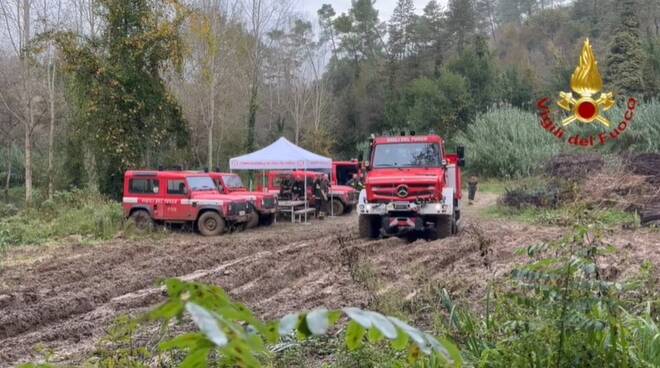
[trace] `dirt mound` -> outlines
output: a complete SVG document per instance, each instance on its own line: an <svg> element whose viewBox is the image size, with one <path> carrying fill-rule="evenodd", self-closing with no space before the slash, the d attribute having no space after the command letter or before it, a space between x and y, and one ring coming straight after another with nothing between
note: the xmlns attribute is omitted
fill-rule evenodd
<svg viewBox="0 0 660 368"><path fill-rule="evenodd" d="M541 208L556 208L560 203L560 192L557 188L549 187L530 188L525 186L521 187L513 188L506 188L504 193L500 198L499 203L506 206L519 209L530 206Z"/></svg>
<svg viewBox="0 0 660 368"><path fill-rule="evenodd" d="M604 166L605 162L601 154L595 153L582 153L580 154L560 154L549 160L545 167L544 174L550 178L554 178L575 181L583 180L593 173L601 170Z"/></svg>
<svg viewBox="0 0 660 368"><path fill-rule="evenodd" d="M639 213L642 224L649 224L660 219L660 154L642 154L625 158L620 166L614 165L591 175L581 186L581 197L588 203L599 206L614 208L626 211Z"/></svg>
<svg viewBox="0 0 660 368"><path fill-rule="evenodd" d="M630 165L634 174L640 175L647 176L647 181L652 184L656 185L660 185L660 153L644 153L636 156L630 159Z"/></svg>

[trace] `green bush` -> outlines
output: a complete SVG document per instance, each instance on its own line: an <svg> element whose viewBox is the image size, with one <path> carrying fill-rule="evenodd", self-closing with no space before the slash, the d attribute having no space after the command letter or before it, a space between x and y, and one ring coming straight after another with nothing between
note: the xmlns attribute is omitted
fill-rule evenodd
<svg viewBox="0 0 660 368"><path fill-rule="evenodd" d="M36 208L24 210L13 216L0 219L0 247L30 244L38 244L72 235L79 235L89 239L110 239L122 228L124 220L121 204L111 201L97 193L85 190L75 190L70 192L59 192L55 194L53 199L41 202Z"/></svg>
<svg viewBox="0 0 660 368"><path fill-rule="evenodd" d="M539 117L533 113L514 108L502 108L479 115L473 124L468 127L467 131L456 138L458 143L466 146L468 171L481 176L513 178L531 176L552 157L560 152L564 144L539 126Z"/></svg>
<svg viewBox="0 0 660 368"><path fill-rule="evenodd" d="M577 224L574 231L555 241L533 245L520 249L517 254L529 256L529 263L511 272L511 278L493 286L487 294L485 316L478 316L455 305L445 290L440 291L440 298L449 315L444 324L462 348L466 360L479 367L656 367L660 365L660 339L658 334L657 317L653 315L651 303L641 303L646 307L642 309L635 295L638 284L623 281L619 283L603 280L599 262L602 256L613 252L614 248L601 241L602 227ZM649 298L657 300L657 293Z"/></svg>
<svg viewBox="0 0 660 368"><path fill-rule="evenodd" d="M660 114L660 102L653 101L646 103L642 102L636 109L636 113L632 124L613 142L609 142L606 148L611 152L617 153L627 151L638 153L645 152L656 152L660 151L660 125L658 121ZM607 113L612 123L612 129L623 119L626 109L621 107L615 107Z"/></svg>

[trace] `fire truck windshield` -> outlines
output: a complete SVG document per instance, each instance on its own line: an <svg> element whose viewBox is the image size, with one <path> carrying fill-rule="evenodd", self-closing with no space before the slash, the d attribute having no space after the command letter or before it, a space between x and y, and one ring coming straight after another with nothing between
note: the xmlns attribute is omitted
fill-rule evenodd
<svg viewBox="0 0 660 368"><path fill-rule="evenodd" d="M188 177L187 180L191 191L212 191L217 190L215 186L212 179L209 177L201 176L199 177Z"/></svg>
<svg viewBox="0 0 660 368"><path fill-rule="evenodd" d="M376 145L373 157L373 168L395 168L418 167L441 167L441 154L438 144L432 143L395 143L393 144L384 144Z"/></svg>
<svg viewBox="0 0 660 368"><path fill-rule="evenodd" d="M244 186L240 177L236 175L226 175L224 176L223 177L223 181L226 187L231 188L243 188Z"/></svg>

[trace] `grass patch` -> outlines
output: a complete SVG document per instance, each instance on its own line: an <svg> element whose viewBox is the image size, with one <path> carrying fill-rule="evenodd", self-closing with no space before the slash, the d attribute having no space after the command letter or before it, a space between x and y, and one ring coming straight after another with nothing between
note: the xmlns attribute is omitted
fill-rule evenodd
<svg viewBox="0 0 660 368"><path fill-rule="evenodd" d="M518 209L500 205L496 205L482 210L482 214L485 218L504 220L511 220L529 224L543 225L569 226L575 223L576 217L585 212L585 209L577 205L572 205L556 208L547 208L525 207ZM627 212L615 209L596 209L589 212L595 221L607 227L638 227L640 222L639 217L637 214Z"/></svg>
<svg viewBox="0 0 660 368"><path fill-rule="evenodd" d="M509 180L497 178L481 178L478 184L477 195L478 197L479 192L496 194L500 195L505 193L506 189L518 186L524 186L535 187L540 185L546 181L541 177L534 176L513 180ZM468 186L467 182L469 178L469 175L463 175L463 190L467 196Z"/></svg>
<svg viewBox="0 0 660 368"><path fill-rule="evenodd" d="M104 240L112 238L123 228L124 220L121 204L110 200L92 191L75 190L70 192L57 192L53 199L40 202L37 207L20 211L16 214L0 220L0 249L11 246L33 244L39 244L73 235L80 235L83 241L94 240Z"/></svg>

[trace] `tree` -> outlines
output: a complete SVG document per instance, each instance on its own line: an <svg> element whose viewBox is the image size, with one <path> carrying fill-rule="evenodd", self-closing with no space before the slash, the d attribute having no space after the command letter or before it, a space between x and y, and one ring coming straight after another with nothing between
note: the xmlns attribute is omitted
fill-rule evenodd
<svg viewBox="0 0 660 368"><path fill-rule="evenodd" d="M473 97L475 104L472 108L472 116L477 112L486 111L495 100L496 88L495 84L496 80L496 73L495 66L493 61L484 36L475 36L474 45L460 55L448 64L448 69L464 77L467 82L470 93Z"/></svg>
<svg viewBox="0 0 660 368"><path fill-rule="evenodd" d="M445 59L449 43L449 37L447 29L447 19L443 10L435 0L431 0L426 6L423 11L423 15L419 19L416 33L422 59L430 60L433 67L432 70L434 76L438 77L442 64Z"/></svg>
<svg viewBox="0 0 660 368"><path fill-rule="evenodd" d="M26 206L31 206L33 194L33 157L33 136L38 123L35 110L38 103L42 101L42 97L35 94L34 90L33 63L31 43L32 39L32 20L31 16L32 0L13 0L13 5L8 1L0 1L0 15L3 19L3 24L13 50L20 62L20 69L19 73L20 85L19 90L21 107L17 109L10 107L7 101L8 97L1 91L0 95L6 108L23 124L25 165L25 198Z"/></svg>
<svg viewBox="0 0 660 368"><path fill-rule="evenodd" d="M390 57L395 60L400 60L409 55L411 51L414 38L415 14L414 4L412 0L398 0L392 16L388 24L389 43L389 49Z"/></svg>
<svg viewBox="0 0 660 368"><path fill-rule="evenodd" d="M448 21L448 29L454 38L456 45L456 49L459 54L463 52L465 44L474 31L476 26L476 18L473 1L471 0L449 0Z"/></svg>
<svg viewBox="0 0 660 368"><path fill-rule="evenodd" d="M323 44L327 42L330 42L331 47L333 54L337 52L337 48L333 23L333 19L336 15L334 8L329 4L323 4L317 13L319 21L320 31L320 43Z"/></svg>
<svg viewBox="0 0 660 368"><path fill-rule="evenodd" d="M607 69L606 80L613 89L620 95L640 97L643 93L642 69L644 61L639 32L640 24L636 12L638 8L638 0L624 0L619 2L620 22L616 27L614 31L614 36L611 42L609 52L607 59Z"/></svg>
<svg viewBox="0 0 660 368"><path fill-rule="evenodd" d="M443 71L439 79L420 78L413 81L407 86L399 103L399 116L402 121L398 125L390 123L392 127L400 127L402 124L422 134L434 131L446 138L452 138L459 129L464 129L469 121L469 107L471 100L466 81L460 76L449 71Z"/></svg>
<svg viewBox="0 0 660 368"><path fill-rule="evenodd" d="M650 100L660 98L660 39L654 40L648 39L645 46L646 55L643 70L644 91L646 99Z"/></svg>
<svg viewBox="0 0 660 368"><path fill-rule="evenodd" d="M500 77L499 81L500 101L522 109L529 109L534 100L533 82L530 69L521 72L517 66L509 66Z"/></svg>
<svg viewBox="0 0 660 368"><path fill-rule="evenodd" d="M265 37L270 29L278 29L288 14L290 3L286 0L281 1L271 0L245 0L245 10L248 21L248 30L253 38L253 44L251 52L252 60L251 59L252 69L251 86L248 113L248 123L246 149L251 152L255 147L255 131L258 107L258 103L259 87L261 82L260 78L264 59L263 51L267 46Z"/></svg>
<svg viewBox="0 0 660 368"><path fill-rule="evenodd" d="M47 43L45 53L46 75L46 84L49 118L48 141L48 159L47 166L48 186L47 191L49 200L53 198L55 182L55 171L54 162L56 117L57 88L59 61L56 52L56 46L51 42ZM49 21L52 22L46 27L54 28L60 26L60 22L62 11L62 4L61 0L55 2L48 0L42 1L42 13L40 17L45 23ZM49 9L53 9L54 14L50 14Z"/></svg>
<svg viewBox="0 0 660 368"><path fill-rule="evenodd" d="M514 23L520 25L522 24L523 19L533 16L538 6L538 0L499 0L497 8L498 20L503 23Z"/></svg>
<svg viewBox="0 0 660 368"><path fill-rule="evenodd" d="M186 15L178 3L161 0L99 0L98 4L102 9L104 27L100 31L100 39L82 40L74 33L56 33L51 35L63 53L66 71L72 76L75 94L74 106L79 112L79 120L74 122L93 148L101 192L117 199L121 196L123 185L123 173L126 169L150 164L152 156L159 157L162 152L172 145L184 146L188 138L188 130L178 105L167 89L160 74L163 67L180 65L182 52L179 29Z"/></svg>
<svg viewBox="0 0 660 368"><path fill-rule="evenodd" d="M477 0L475 4L475 11L478 17L477 26L481 34L489 34L495 42L497 39L496 35L497 21L496 14L497 4L497 0Z"/></svg>
<svg viewBox="0 0 660 368"><path fill-rule="evenodd" d="M214 146L218 116L217 105L219 85L223 83L223 72L227 70L228 59L233 55L226 41L231 40L230 33L236 21L234 11L237 6L237 1L209 0L204 0L195 5L195 9L190 18L189 36L188 41L191 45L193 56L192 64L196 72L194 83L202 86L203 93L197 96L202 122L206 132L207 143L206 158L206 167L214 169Z"/></svg>

